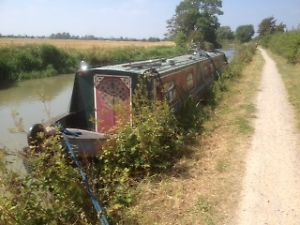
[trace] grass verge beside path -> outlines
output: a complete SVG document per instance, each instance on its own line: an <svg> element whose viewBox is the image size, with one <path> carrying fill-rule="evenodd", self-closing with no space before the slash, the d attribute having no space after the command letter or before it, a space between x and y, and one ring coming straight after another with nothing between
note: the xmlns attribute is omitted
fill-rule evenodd
<svg viewBox="0 0 300 225"><path fill-rule="evenodd" d="M211 119L204 124L204 133L193 143L185 150L189 153L177 163L171 173L162 177L148 178L138 185L137 194L137 201L135 205L127 210L124 216L123 224L178 224L182 225L187 224L209 225L218 224L228 224L234 214L234 210L237 205L244 165L243 161L245 153L249 145L250 137L253 132L252 121L255 116L255 106L253 102L254 97L258 89L258 85L263 64L263 58L257 53L252 61L244 70L243 74L238 78L227 83L228 90L224 95L214 114Z"/></svg>
<svg viewBox="0 0 300 225"><path fill-rule="evenodd" d="M279 71L282 76L284 82L287 89L290 103L293 105L295 113L296 113L297 123L298 129L300 129L300 64L291 64L287 62L287 60L280 56L272 53L269 50L269 53L275 61L278 67Z"/></svg>

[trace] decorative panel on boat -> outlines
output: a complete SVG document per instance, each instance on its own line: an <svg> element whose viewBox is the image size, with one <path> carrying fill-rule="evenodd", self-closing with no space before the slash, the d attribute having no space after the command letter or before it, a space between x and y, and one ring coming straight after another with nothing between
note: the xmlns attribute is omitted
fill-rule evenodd
<svg viewBox="0 0 300 225"><path fill-rule="evenodd" d="M96 132L111 132L115 129L117 125L121 123L125 123L130 121L130 114L131 92L131 78L127 77L100 75L95 75L94 79L95 99L95 106Z"/></svg>

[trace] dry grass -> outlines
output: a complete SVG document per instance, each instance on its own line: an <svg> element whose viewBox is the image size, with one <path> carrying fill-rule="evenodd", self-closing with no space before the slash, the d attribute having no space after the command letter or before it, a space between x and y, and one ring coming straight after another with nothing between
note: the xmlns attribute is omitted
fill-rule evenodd
<svg viewBox="0 0 300 225"><path fill-rule="evenodd" d="M241 181L244 171L244 157L249 145L250 139L253 129L248 129L254 116L255 110L253 101L257 88L263 61L260 55L256 55L252 63L248 65L240 79L230 83L230 90L226 93L211 120L206 122L204 134L198 137L196 143L190 145L186 151L189 152L176 165L171 173L162 178L155 178L146 180L138 186L137 192L138 192L136 205L128 209L125 213L123 224L141 224L145 225L150 224L178 225L193 224L198 225L229 224L234 214L235 209L237 205L241 186ZM239 118L243 118L242 126L241 123ZM247 129L243 128L247 123Z"/></svg>
<svg viewBox="0 0 300 225"><path fill-rule="evenodd" d="M126 41L92 40L81 40L47 39L41 39L11 38L0 38L0 47L15 46L20 46L30 44L50 44L60 48L64 48L68 49L71 48L82 49L105 48L111 48L140 47L148 47L171 46L175 46L175 43L167 41L157 42L130 41Z"/></svg>

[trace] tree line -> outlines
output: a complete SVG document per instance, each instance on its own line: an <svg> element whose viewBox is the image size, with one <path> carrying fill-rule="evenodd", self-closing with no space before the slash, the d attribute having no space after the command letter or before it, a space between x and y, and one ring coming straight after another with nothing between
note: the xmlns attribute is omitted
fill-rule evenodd
<svg viewBox="0 0 300 225"><path fill-rule="evenodd" d="M252 40L255 33L254 25L248 24L238 26L234 32L229 26L221 26L218 20L218 16L223 15L222 6L222 0L182 0L176 8L175 13L167 22L167 30L166 37L175 41L177 45L185 47L188 45L196 45L201 48L206 49L219 48L223 42L230 41L237 41L241 43L248 42ZM282 23L277 24L275 17L267 17L261 21L257 30L258 38L275 33L286 31L286 25Z"/></svg>
<svg viewBox="0 0 300 225"><path fill-rule="evenodd" d="M0 38L28 38L35 39L33 38L46 39L64 39L83 40L103 40L122 41L138 41L157 42L166 40L157 37L141 38L132 38L120 36L121 37L112 37L108 38L102 37L98 37L94 35L85 35L81 36L77 35L73 35L67 32L60 32L56 33L52 33L51 35L47 36L43 35L39 36L29 35L16 35L12 34L6 35L0 34Z"/></svg>
<svg viewBox="0 0 300 225"><path fill-rule="evenodd" d="M220 48L222 43L235 40L242 43L247 42L252 40L255 33L254 25L248 24L238 26L234 32L229 26L223 26L219 23L218 16L223 15L222 6L222 0L182 0L177 6L174 14L167 22L167 33L165 34L165 38L152 37L140 39L124 37L113 37L109 38L99 37L92 35L87 35L81 36L77 35L73 35L67 32L54 33L48 36L11 35L0 35L0 37L19 38L39 38L62 39L102 40L131 41L147 41L156 42L164 40L174 40L178 46L186 48L187 44L196 45L201 48L205 49ZM259 25L257 32L259 38L274 33L281 32L285 32L286 28L286 25L282 23L277 24L275 17L268 17L263 19Z"/></svg>

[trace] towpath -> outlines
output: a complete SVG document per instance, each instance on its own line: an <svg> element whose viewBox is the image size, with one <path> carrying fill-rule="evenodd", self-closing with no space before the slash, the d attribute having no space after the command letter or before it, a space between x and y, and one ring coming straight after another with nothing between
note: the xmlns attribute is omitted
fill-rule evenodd
<svg viewBox="0 0 300 225"><path fill-rule="evenodd" d="M287 94L280 75L274 62L263 49L259 49L265 61L265 64L262 73L262 78L256 104L257 109L256 118L254 123L255 129L251 144L246 160L246 168L240 202L235 220L233 225L300 225L300 159L299 155L300 151L299 143L300 139L295 126L293 109L288 101Z"/></svg>

